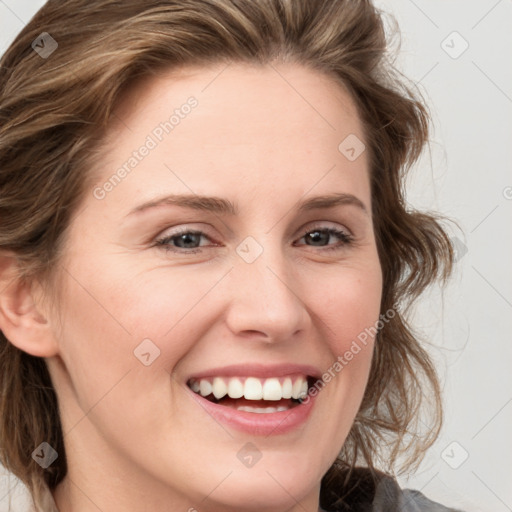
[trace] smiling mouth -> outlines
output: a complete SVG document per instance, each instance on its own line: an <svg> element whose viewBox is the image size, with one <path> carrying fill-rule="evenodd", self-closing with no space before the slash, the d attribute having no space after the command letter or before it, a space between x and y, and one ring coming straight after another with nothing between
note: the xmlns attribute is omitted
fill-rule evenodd
<svg viewBox="0 0 512 512"><path fill-rule="evenodd" d="M310 385L313 378L305 375L292 375L294 376L263 378L251 377L217 377L194 379L189 379L187 386L194 392L210 402L241 411L261 414L268 413L283 412L299 406L307 396Z"/></svg>

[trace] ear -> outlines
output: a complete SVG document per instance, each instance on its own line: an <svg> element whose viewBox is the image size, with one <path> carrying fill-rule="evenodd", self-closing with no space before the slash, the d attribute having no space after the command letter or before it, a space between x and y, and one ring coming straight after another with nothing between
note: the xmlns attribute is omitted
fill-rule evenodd
<svg viewBox="0 0 512 512"><path fill-rule="evenodd" d="M41 357L50 357L58 354L58 346L48 318L41 306L39 305L41 293L37 294L40 289L35 282L28 283L20 278L18 261L15 255L0 252L0 329L8 340L19 349L31 355Z"/></svg>

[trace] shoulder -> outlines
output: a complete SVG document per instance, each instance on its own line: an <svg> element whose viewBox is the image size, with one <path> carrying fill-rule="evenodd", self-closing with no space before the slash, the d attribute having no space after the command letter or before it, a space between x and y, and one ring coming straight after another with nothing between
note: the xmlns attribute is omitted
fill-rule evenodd
<svg viewBox="0 0 512 512"><path fill-rule="evenodd" d="M462 512L464 511L446 507L429 499L420 491L408 489L401 489L394 478L379 471L371 471L367 468L355 468L350 472L341 470L329 477L329 482L322 491L322 510L326 512L440 512Z"/></svg>
<svg viewBox="0 0 512 512"><path fill-rule="evenodd" d="M462 511L447 507L431 500L418 490L405 489L401 490L395 479L388 477L384 477L377 485L372 505L372 512L385 512L393 510L398 510L402 512L462 512Z"/></svg>

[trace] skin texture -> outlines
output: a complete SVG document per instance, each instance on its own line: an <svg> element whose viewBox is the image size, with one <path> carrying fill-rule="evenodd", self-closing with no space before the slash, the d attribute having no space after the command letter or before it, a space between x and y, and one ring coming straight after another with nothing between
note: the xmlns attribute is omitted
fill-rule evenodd
<svg viewBox="0 0 512 512"><path fill-rule="evenodd" d="M337 148L350 133L365 141L354 104L347 92L330 78L296 64L259 67L235 64L178 70L137 84L118 107L101 163L94 171L99 188L122 166L160 123L192 96L199 102L120 183L99 200L91 189L73 219L67 235L59 287L61 300L51 309L33 293L34 307L19 308L20 313L34 315L25 321L24 334L6 324L7 336L22 349L46 358L61 407L69 474L53 495L61 511L84 512L101 510L290 511L318 511L320 480L335 459L351 427L368 380L373 339L319 393L308 421L293 432L271 436L249 435L215 421L190 395L184 384L195 373L230 364L269 364L292 363L312 365L322 373L347 351L358 334L378 320L383 281L372 226L367 151L351 162ZM128 216L138 205L171 194L194 194L224 197L237 205L239 215L219 214L166 205ZM300 200L334 192L352 194L365 204L367 213L353 204L301 212L295 207ZM200 230L205 234L193 249L180 248L178 239L167 244L179 252L156 246L154 241L182 229ZM303 234L330 227L350 233L355 241L347 246L334 234L315 245ZM147 367L132 352L147 337L160 349L160 355ZM256 465L247 469L236 456L247 441L256 445L262 456ZM263 252L249 264L235 250L248 237L253 237ZM45 334L30 337L31 321Z"/></svg>

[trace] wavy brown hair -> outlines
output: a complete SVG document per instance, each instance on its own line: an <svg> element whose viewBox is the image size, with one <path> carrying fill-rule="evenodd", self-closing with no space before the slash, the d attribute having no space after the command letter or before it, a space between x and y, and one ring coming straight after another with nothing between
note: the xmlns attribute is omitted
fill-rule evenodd
<svg viewBox="0 0 512 512"><path fill-rule="evenodd" d="M406 206L404 184L407 172L419 157L429 138L429 115L419 92L397 71L390 57L381 13L367 0L144 0L49 0L22 30L0 60L0 252L15 254L20 262L20 279L37 279L50 289L55 282L67 227L90 186L90 171L121 96L135 81L178 66L244 62L259 65L291 61L327 75L343 84L352 96L362 120L369 159L374 229L383 275L382 314L394 308L395 314L377 334L368 385L359 411L339 457L322 481L322 503L327 503L339 476L359 465L394 473L398 460L400 472L416 467L437 437L442 424L442 404L439 380L431 360L406 318L407 310L427 287L437 281L445 283L451 272L454 258L451 242L438 214L416 211ZM38 507L45 488L54 489L66 475L66 459L57 398L44 359L19 351L0 333L0 462L26 485ZM45 471L31 459L32 450L45 440L59 452L59 458ZM30 45L44 31L56 40L59 48L47 58L41 58ZM429 414L427 430L419 428L420 412L425 408Z"/></svg>

